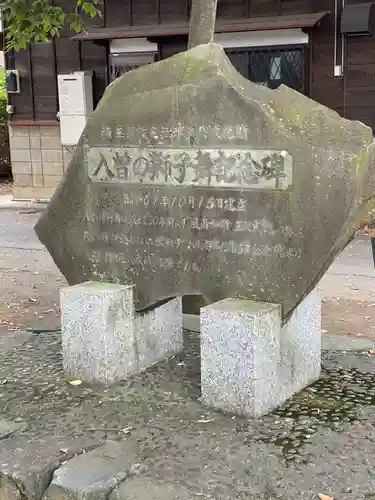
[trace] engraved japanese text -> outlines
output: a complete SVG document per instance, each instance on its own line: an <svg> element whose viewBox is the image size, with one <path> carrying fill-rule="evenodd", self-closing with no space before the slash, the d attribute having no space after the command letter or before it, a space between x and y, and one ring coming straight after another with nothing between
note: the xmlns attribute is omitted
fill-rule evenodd
<svg viewBox="0 0 375 500"><path fill-rule="evenodd" d="M117 148L91 147L86 154L89 176L95 182L114 182L118 183L169 186L190 186L211 188L268 189L287 189L292 183L292 157L285 151L230 149L213 149Z"/></svg>

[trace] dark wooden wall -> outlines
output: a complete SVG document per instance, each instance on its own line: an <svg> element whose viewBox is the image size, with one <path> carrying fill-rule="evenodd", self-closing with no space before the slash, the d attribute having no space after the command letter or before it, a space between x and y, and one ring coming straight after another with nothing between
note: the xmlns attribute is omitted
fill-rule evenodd
<svg viewBox="0 0 375 500"><path fill-rule="evenodd" d="M351 119L358 119L375 128L375 36L370 36L347 38L345 45L345 67L344 78L335 78L333 73L334 59L334 0L218 0L218 18L240 18L244 17L316 12L326 10L332 11L312 33L310 48L310 71L308 72L310 96L316 100L336 110L341 114ZM94 99L97 104L107 84L108 52L108 44L99 45L89 41L81 42L72 41L70 33L64 32L60 38L48 44L33 44L25 51L7 57L7 64L9 68L17 67L20 71L21 81L21 93L10 97L11 104L15 106L14 121L55 121L58 109L57 88L57 74L71 72L77 70L92 70L94 74ZM97 18L91 21L91 25L113 27L127 25L166 23L176 21L185 21L189 18L190 8L190 0L104 0L103 18ZM160 57L165 58L184 49L187 41L180 37L170 37L160 41ZM77 0L57 0L59 4L65 8L73 8ZM363 3L370 0L346 0L346 3ZM339 39L338 52L342 49ZM340 52L337 60L341 61Z"/></svg>
<svg viewBox="0 0 375 500"><path fill-rule="evenodd" d="M72 34L65 30L61 37L46 44L30 44L27 50L13 54L7 54L6 63L8 68L16 68L20 70L20 78L21 92L10 96L10 102L15 108L15 113L11 121L18 121L49 122L57 120L58 105L57 74L84 70L93 71L94 77L94 100L95 104L99 101L107 84L107 60L108 52L106 46L100 46L89 41L77 42L71 40ZM76 4L76 0L58 0L58 4L67 9L73 9ZM100 26L105 20L97 18L94 23Z"/></svg>
<svg viewBox="0 0 375 500"><path fill-rule="evenodd" d="M337 56L339 65L341 61L342 48L344 52L344 78L334 78L334 18L333 14L324 19L319 29L314 30L311 46L311 88L310 97L335 110L348 119L359 120L372 127L375 133L375 34L371 36L362 36L346 37L343 48L341 42L341 37L338 37ZM334 11L334 0L314 0L320 3L322 8ZM372 2L372 0L345 0L346 5Z"/></svg>

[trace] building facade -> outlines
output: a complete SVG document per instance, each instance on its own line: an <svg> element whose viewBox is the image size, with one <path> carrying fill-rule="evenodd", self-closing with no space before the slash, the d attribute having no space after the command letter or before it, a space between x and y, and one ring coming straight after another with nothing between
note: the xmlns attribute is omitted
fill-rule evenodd
<svg viewBox="0 0 375 500"><path fill-rule="evenodd" d="M187 48L190 0L103 0L103 17L94 19L84 34L76 35L65 31L61 37L46 44L30 44L26 51L6 54L7 69L17 69L20 77L19 93L8 95L12 111L9 120L12 165L15 198L47 200L51 197L71 159L73 149L61 145L57 75L81 71L93 72L93 106L98 103L107 85L121 74L139 66L168 57ZM375 130L375 36L373 32L374 10L372 2L352 0L219 0L215 40L222 44L232 62L241 73L252 81L275 89L282 83L333 109L348 119L360 120ZM73 8L76 0L56 0L64 8Z"/></svg>

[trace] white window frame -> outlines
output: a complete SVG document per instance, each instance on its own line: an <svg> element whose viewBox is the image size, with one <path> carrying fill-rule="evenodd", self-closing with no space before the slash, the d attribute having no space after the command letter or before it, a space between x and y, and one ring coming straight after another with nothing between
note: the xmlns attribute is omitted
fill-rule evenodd
<svg viewBox="0 0 375 500"><path fill-rule="evenodd" d="M110 54L124 54L149 53L158 54L158 44L150 42L145 38L127 38L125 39L115 39L111 40L110 45Z"/></svg>
<svg viewBox="0 0 375 500"><path fill-rule="evenodd" d="M220 33L215 34L214 41L222 45L225 49L228 48L240 49L241 48L282 46L295 45L304 45L309 43L309 35L303 32L302 29L284 29L286 30L281 30L242 32Z"/></svg>

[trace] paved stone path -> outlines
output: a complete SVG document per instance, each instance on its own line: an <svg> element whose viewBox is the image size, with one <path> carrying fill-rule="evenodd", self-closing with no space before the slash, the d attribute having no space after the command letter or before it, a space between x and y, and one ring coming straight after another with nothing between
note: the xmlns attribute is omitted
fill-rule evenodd
<svg viewBox="0 0 375 500"><path fill-rule="evenodd" d="M256 421L249 421L213 412L201 405L199 398L199 340L195 334L185 332L185 352L179 357L158 365L140 376L109 388L85 385L71 386L62 371L60 337L58 333L10 335L0 343L0 500L188 500L209 499L294 500L318 498L319 493L342 500L360 500L375 498L375 358L369 352L329 352L324 353L322 377L318 382L298 395L274 413Z"/></svg>

